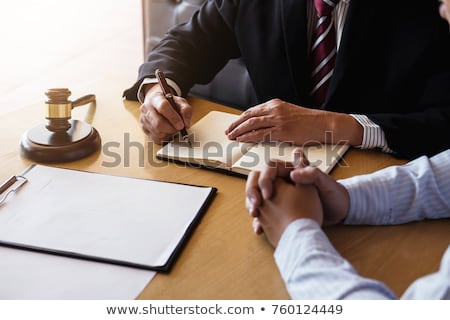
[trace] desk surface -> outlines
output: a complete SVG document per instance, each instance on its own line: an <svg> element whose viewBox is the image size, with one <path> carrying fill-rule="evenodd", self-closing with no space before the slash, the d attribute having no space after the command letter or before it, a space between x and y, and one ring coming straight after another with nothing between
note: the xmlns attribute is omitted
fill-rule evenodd
<svg viewBox="0 0 450 320"><path fill-rule="evenodd" d="M123 89L118 81L117 87L111 85L106 88L101 84L91 89L97 94L97 108L85 106L74 109L73 119L88 119L100 133L102 140L102 150L85 159L69 163L57 164L55 166L128 176L214 186L218 188L217 196L179 258L171 273L157 275L137 298L144 299L288 299L288 295L273 259L273 249L263 237L254 236L251 227L251 219L244 206L244 179L202 169L185 167L156 160L154 155L159 146L153 145L139 128L139 106L136 102L122 101L119 93ZM327 233L339 252L350 261L362 275L386 282L399 296L415 278L437 270L442 254L450 242L450 219L415 223L399 226L374 227L362 226L338 226L325 228ZM20 172L32 162L19 157L19 141L23 132L42 121L44 104L38 105L9 113L1 117L0 140L0 181L4 181L12 174ZM345 158L345 166L339 166L331 173L334 178L341 178L374 171L392 164L405 163L383 153L350 149ZM194 122L211 108L224 111L237 111L192 97L191 101L194 106Z"/></svg>

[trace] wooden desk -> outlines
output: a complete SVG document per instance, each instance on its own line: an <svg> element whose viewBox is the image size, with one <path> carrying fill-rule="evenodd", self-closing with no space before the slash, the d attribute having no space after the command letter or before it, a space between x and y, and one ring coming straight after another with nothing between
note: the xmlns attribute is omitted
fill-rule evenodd
<svg viewBox="0 0 450 320"><path fill-rule="evenodd" d="M265 239L254 235L251 228L251 219L244 206L244 192L245 180L206 170L186 167L159 161L154 158L156 148L141 131L138 120L138 103L120 100L121 81L114 85L114 79L109 79L107 85L100 83L93 85L92 92L97 94L97 106L95 112L87 106L74 109L74 119L92 118L93 124L102 136L103 150L85 159L56 166L120 175L205 185L212 185L218 187L218 195L185 248L170 274L158 274L137 298L141 299L285 299L289 298L272 256L273 250ZM415 278L437 270L443 252L450 242L450 220L414 223L402 226L372 227L363 226L357 227L341 226L326 228L327 233L336 247L356 268L362 275L386 282L399 295ZM1 116L0 141L0 181L4 180L12 174L20 172L32 162L19 157L19 139L27 129L43 120L44 103ZM399 164L405 162L381 153L355 150L350 150L345 157L346 166L338 167L331 173L336 179L373 171L392 164ZM194 121L204 115L207 109L231 110L218 105L192 98L191 101L195 108ZM111 151L121 156L119 160L111 155Z"/></svg>

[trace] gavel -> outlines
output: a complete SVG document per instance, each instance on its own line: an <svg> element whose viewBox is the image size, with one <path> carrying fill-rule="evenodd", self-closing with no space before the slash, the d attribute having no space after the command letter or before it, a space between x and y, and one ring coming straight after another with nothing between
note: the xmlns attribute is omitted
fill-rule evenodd
<svg viewBox="0 0 450 320"><path fill-rule="evenodd" d="M68 100L71 93L69 89L65 88L56 88L45 91L47 97L45 113L46 123L42 123L30 129L23 135L20 146L21 150L21 155L29 159L39 162L46 162L51 163L72 161L80 159L93 153L99 149L101 145L101 140L97 130L90 125L80 120L76 120L72 119L72 109L79 106L89 104L93 105L96 101L96 97L92 94L86 95L73 101Z"/></svg>
<svg viewBox="0 0 450 320"><path fill-rule="evenodd" d="M71 112L73 108L90 103L95 103L96 99L95 95L91 94L82 97L72 102L68 100L68 99L71 94L70 90L66 88L55 88L53 89L48 89L45 94L49 98L46 102L46 114L45 116L48 121L46 128L53 132L66 131L71 128L71 124L69 120L71 119Z"/></svg>

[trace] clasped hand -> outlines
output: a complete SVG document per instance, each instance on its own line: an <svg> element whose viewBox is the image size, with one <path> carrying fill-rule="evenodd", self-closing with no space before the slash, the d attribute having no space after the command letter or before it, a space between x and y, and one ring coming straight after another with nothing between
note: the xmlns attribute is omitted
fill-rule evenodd
<svg viewBox="0 0 450 320"><path fill-rule="evenodd" d="M349 196L347 190L339 183L316 167L311 167L300 148L296 148L294 152L294 159L293 163L281 161L272 161L261 171L253 171L249 174L246 185L246 207L254 219L254 231L258 234L264 233L271 244L276 247L282 234L289 224L297 219L306 218L314 220L321 225L337 224L346 218L349 207Z"/></svg>

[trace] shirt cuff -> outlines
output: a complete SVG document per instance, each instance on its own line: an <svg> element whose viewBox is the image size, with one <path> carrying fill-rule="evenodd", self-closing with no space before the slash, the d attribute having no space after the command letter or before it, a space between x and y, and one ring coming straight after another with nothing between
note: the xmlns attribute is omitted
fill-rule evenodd
<svg viewBox="0 0 450 320"><path fill-rule="evenodd" d="M150 77L148 78L144 78L144 79L140 85L138 90L137 97L140 103L143 103L145 99L145 94L144 89L145 85L158 83L158 80L154 77ZM181 91L178 85L173 80L166 78L167 83L175 92L177 96L181 96Z"/></svg>
<svg viewBox="0 0 450 320"><path fill-rule="evenodd" d="M385 176L378 174L368 174L356 176L347 179L337 180L337 182L344 186L348 192L350 201L348 213L343 223L349 225L382 225L393 224L392 215L391 200L389 196L389 176Z"/></svg>
<svg viewBox="0 0 450 320"><path fill-rule="evenodd" d="M381 127L368 118L366 115L354 114L350 114L363 128L363 140L361 146L358 146L362 149L373 149L378 148L385 152L390 153L394 153L389 147L386 139L385 134Z"/></svg>

